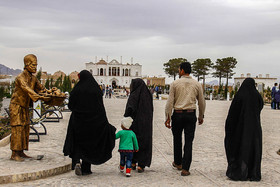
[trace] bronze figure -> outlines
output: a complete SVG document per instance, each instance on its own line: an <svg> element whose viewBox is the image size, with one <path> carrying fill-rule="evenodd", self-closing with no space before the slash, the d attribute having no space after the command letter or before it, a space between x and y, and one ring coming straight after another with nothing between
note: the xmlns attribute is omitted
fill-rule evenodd
<svg viewBox="0 0 280 187"><path fill-rule="evenodd" d="M22 151L28 150L30 125L29 112L30 102L30 98L32 101L36 101L39 99L47 101L51 98L47 97L41 96L38 94L41 92L45 92L46 90L39 80L32 74L37 72L37 58L34 54L29 54L24 57L24 71L17 76L15 82L15 89L11 99L9 110L10 110L10 123L12 128L10 149L12 150L11 160L22 161L26 158L31 158Z"/></svg>

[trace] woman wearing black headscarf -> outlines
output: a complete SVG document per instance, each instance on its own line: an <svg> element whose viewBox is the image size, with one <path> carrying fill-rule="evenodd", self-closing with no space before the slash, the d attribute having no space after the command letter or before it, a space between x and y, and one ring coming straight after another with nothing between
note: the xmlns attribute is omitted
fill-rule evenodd
<svg viewBox="0 0 280 187"><path fill-rule="evenodd" d="M254 79L250 78L246 78L232 101L226 121L225 128L225 149L227 158L228 166L226 174L230 179L243 181L247 180L256 181L261 181L261 169L262 147L262 131L261 127L260 114L263 107L263 100L261 96L255 87L255 83Z"/></svg>
<svg viewBox="0 0 280 187"><path fill-rule="evenodd" d="M130 129L135 133L138 141L139 147L139 152L134 153L132 168L134 169L136 168L136 164L138 161L138 172L143 172L145 167L146 166L150 167L152 156L152 136L153 130L152 126L153 120L153 99L151 94L143 80L138 78L139 79L133 79L131 83L130 88L131 93L128 99L125 112L124 117L128 117L128 116L132 117L133 121Z"/></svg>
<svg viewBox="0 0 280 187"><path fill-rule="evenodd" d="M90 72L86 70L82 70L79 75L80 80L70 94L69 102L68 106L72 113L70 117L66 138L63 151L65 156L72 158L72 170L76 164L75 171L77 175L84 175L91 174L91 164L97 165L107 162L112 156L112 151L115 145L115 133L116 129L108 122L105 109L103 104L102 91ZM80 158L82 160L82 164L80 167Z"/></svg>

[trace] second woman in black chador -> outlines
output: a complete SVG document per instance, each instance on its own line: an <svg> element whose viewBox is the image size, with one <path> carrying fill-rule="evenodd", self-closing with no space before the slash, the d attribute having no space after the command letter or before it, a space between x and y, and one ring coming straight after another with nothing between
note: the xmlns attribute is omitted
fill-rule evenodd
<svg viewBox="0 0 280 187"><path fill-rule="evenodd" d="M138 141L139 147L139 152L135 153L133 159L133 169L135 168L136 163L138 163L138 172L143 172L145 167L146 166L150 167L151 162L152 158L152 136L153 130L152 126L153 122L153 100L152 96L145 83L142 79L133 79L131 83L130 89L131 93L128 99L125 112L124 117L128 117L129 116L133 118L133 122L130 129L135 133Z"/></svg>
<svg viewBox="0 0 280 187"><path fill-rule="evenodd" d="M226 174L230 179L243 181L247 180L256 181L261 181L261 169L262 147L262 135L260 115L261 111L263 107L263 100L261 96L255 87L255 83L254 79L250 78L246 78L232 101L226 121L225 130L226 134L225 139L225 147L228 165Z"/></svg>
<svg viewBox="0 0 280 187"><path fill-rule="evenodd" d="M116 128L109 124L106 116L106 112L103 104L102 91L90 72L86 70L82 70L79 75L80 80L70 94L69 102L68 106L72 113L70 117L66 138L63 151L65 156L68 156L72 158L72 170L76 164L75 170L77 175L85 175L91 173L91 164L97 165L107 162L112 156L112 151L115 145L115 134ZM81 158L82 162L81 169L79 163Z"/></svg>

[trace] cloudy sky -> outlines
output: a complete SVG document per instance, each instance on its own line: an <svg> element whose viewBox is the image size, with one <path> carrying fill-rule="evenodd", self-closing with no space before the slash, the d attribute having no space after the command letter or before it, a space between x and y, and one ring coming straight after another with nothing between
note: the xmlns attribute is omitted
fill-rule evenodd
<svg viewBox="0 0 280 187"><path fill-rule="evenodd" d="M47 0L0 0L0 63L15 69L22 69L23 65L22 59L26 54L33 53L37 55L39 65L43 70L52 73L59 70L69 73L75 70L79 71L85 68L85 62L95 62L95 57L112 60L113 59L120 61L121 55L123 62L130 62L133 56L134 63L142 63L142 71L144 75L166 76L163 70L163 64L170 59L182 57L191 62L199 58L209 58L214 62L219 58L232 56L237 59L236 76L248 73L255 75L268 73L272 76L278 76L280 68L279 62L280 58L280 0L274 0L101 0L57 0L53 1Z"/></svg>

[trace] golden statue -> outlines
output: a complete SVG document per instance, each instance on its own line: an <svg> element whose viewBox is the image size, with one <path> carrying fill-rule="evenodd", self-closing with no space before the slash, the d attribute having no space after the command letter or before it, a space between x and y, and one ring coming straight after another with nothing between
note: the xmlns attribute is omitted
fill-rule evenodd
<svg viewBox="0 0 280 187"><path fill-rule="evenodd" d="M48 101L51 99L48 97L41 96L37 93L43 92L47 92L45 88L33 74L37 72L37 58L34 54L29 54L24 57L24 71L17 76L15 82L15 89L13 94L11 100L9 108L10 112L11 136L11 141L10 148L12 151L11 160L22 161L26 158L32 158L28 156L22 151L28 150L29 138L30 125L29 110L30 104L30 99L35 102L39 99L46 101Z"/></svg>

